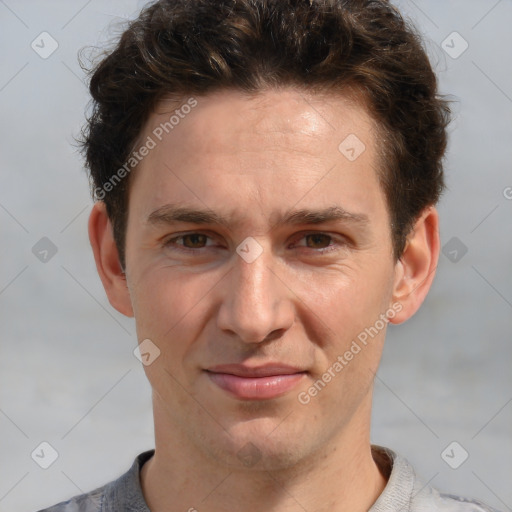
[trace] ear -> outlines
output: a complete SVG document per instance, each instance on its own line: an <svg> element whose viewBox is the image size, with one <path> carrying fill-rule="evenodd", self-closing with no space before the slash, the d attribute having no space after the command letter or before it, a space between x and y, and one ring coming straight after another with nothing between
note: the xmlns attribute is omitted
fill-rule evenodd
<svg viewBox="0 0 512 512"><path fill-rule="evenodd" d="M89 238L93 251L97 270L105 290L110 303L117 311L129 317L134 317L129 291L127 284L126 277L123 271L120 263L118 251L114 240L112 226L106 211L106 207L104 202L98 200L94 205L89 218L88 230L89 234Z"/></svg>
<svg viewBox="0 0 512 512"><path fill-rule="evenodd" d="M426 207L417 220L412 231L407 238L406 246L402 255L395 265L395 274L393 292L393 308L396 313L393 318L389 317L390 323L399 324L404 322L414 315L423 302L432 284L437 266L440 248L439 229L439 219L437 211L433 206Z"/></svg>

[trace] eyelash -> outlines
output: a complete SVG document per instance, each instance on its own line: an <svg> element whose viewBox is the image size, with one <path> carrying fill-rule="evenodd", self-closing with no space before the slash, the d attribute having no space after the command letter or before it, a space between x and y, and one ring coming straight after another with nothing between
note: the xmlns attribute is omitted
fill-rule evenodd
<svg viewBox="0 0 512 512"><path fill-rule="evenodd" d="M189 248L175 244L175 241L191 235L202 235L211 240L212 237L202 232L189 232L168 239L161 244L165 248L169 247L185 253L193 253L197 254L198 252L208 248L208 246L194 249L195 248ZM308 236L317 235L323 235L329 237L333 243L326 247L317 249L311 249L317 253L325 254L337 249L336 245L341 246L348 244L343 239L339 239L330 234L318 231L311 232L308 232L303 234L294 241L302 240ZM308 249L308 246L303 248Z"/></svg>

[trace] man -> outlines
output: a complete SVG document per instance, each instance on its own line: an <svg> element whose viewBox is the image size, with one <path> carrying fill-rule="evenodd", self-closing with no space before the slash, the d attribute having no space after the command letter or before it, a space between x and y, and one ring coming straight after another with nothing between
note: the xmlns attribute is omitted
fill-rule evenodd
<svg viewBox="0 0 512 512"><path fill-rule="evenodd" d="M492 510L481 503L441 494L418 481L410 465L393 451L369 444L372 389L388 323L400 324L417 312L433 281L439 253L438 215L434 207L443 189L442 165L450 109L437 94L436 79L417 36L388 2L364 0L162 0L146 8L124 33L115 49L98 64L90 81L95 108L85 131L84 148L96 200L90 216L89 234L99 274L112 307L135 318L144 368L153 390L156 450L141 454L127 473L110 484L46 510L53 511L311 511Z"/></svg>

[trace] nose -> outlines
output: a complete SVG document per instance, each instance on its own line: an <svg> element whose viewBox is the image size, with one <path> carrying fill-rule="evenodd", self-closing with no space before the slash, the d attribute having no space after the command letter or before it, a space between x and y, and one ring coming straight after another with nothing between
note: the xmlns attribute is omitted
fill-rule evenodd
<svg viewBox="0 0 512 512"><path fill-rule="evenodd" d="M228 332L244 343L259 343L279 337L293 325L295 316L292 298L292 293L274 267L270 250L265 250L255 260L249 263L237 254L234 255L234 266L227 276L227 280L223 286L222 302L218 312L217 324L220 329Z"/></svg>

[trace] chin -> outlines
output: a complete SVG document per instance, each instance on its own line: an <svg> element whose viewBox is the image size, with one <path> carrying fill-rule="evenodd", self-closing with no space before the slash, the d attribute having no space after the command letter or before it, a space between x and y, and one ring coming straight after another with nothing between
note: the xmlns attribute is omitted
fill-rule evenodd
<svg viewBox="0 0 512 512"><path fill-rule="evenodd" d="M280 471L290 469L315 450L315 443L308 442L306 431L292 432L286 428L282 419L270 418L266 417L244 421L227 428L227 432L219 439L208 439L208 444L204 447L214 459L216 463L220 462L231 469L243 469L258 471ZM311 443L311 450L307 449ZM289 423L288 427L294 425Z"/></svg>

